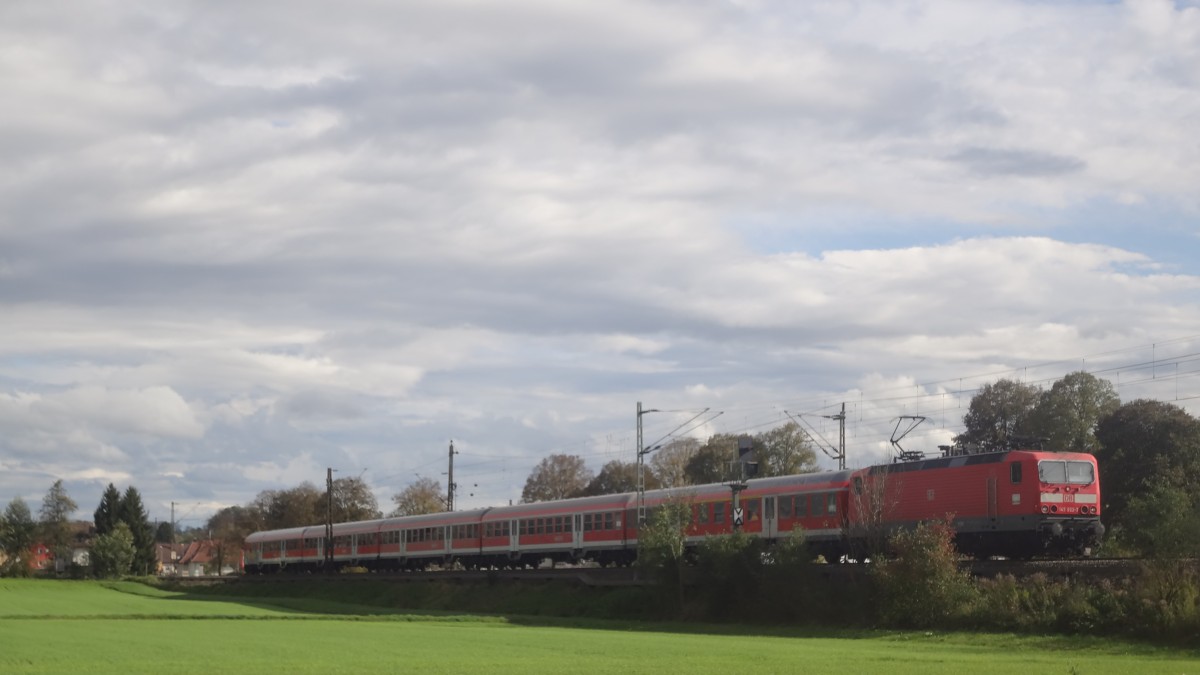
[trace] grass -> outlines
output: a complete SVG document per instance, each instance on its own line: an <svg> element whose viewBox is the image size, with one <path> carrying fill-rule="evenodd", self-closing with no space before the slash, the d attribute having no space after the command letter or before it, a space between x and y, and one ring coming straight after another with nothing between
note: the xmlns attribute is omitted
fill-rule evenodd
<svg viewBox="0 0 1200 675"><path fill-rule="evenodd" d="M132 583L66 582L0 580L0 673L20 673L278 673L420 672L425 673L770 673L957 673L967 670L990 673L1200 673L1197 652L1088 638L1046 638L1005 635L910 633L866 631L816 633L780 629L770 636L749 628L600 621L580 618L565 620L412 612L320 598L255 597L243 599L166 591Z"/></svg>

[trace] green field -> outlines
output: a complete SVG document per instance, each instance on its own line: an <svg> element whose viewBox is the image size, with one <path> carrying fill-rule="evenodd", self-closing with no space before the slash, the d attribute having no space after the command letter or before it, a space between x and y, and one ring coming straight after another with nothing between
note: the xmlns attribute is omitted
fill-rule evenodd
<svg viewBox="0 0 1200 675"><path fill-rule="evenodd" d="M962 673L1200 673L1200 653L1092 638L1045 638L999 635L878 632L812 635L803 633L762 635L741 628L520 619L515 617L414 614L396 610L285 598L240 599L172 593L133 583L67 582L0 580L0 672L7 673L329 673L740 673Z"/></svg>

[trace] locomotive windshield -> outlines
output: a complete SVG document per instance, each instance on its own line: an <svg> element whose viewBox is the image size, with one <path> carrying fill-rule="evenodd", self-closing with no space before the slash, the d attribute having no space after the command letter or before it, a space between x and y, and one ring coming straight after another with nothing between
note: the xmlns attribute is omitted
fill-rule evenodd
<svg viewBox="0 0 1200 675"><path fill-rule="evenodd" d="M1093 466L1087 461L1070 461L1046 460L1038 462L1040 482L1048 483L1091 484L1094 480Z"/></svg>

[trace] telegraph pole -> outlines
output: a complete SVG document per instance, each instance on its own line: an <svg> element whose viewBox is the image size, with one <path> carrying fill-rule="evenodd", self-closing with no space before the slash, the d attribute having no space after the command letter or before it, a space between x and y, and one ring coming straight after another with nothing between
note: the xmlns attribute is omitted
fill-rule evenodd
<svg viewBox="0 0 1200 675"><path fill-rule="evenodd" d="M826 416L827 419L837 420L839 423L839 442L837 458L838 460L838 470L846 470L845 433L845 422L846 418L845 409L845 402L841 402L841 413L830 416Z"/></svg>
<svg viewBox="0 0 1200 675"><path fill-rule="evenodd" d="M454 480L454 457L457 453L454 448L453 441L451 441L449 447L448 474L448 488L446 504L448 513L454 511L455 494L457 489L457 485Z"/></svg>
<svg viewBox="0 0 1200 675"><path fill-rule="evenodd" d="M324 564L327 571L332 571L334 555L333 546L333 523L332 514L333 498L332 491L333 483L332 474L334 470L331 468L327 468L327 505L325 529Z"/></svg>
<svg viewBox="0 0 1200 675"><path fill-rule="evenodd" d="M643 410L640 400L637 404L636 420L637 452L637 524L640 538L640 529L645 525L646 516L645 497L645 455L649 454L652 450L644 446L642 416L647 413L658 412L658 409L651 409Z"/></svg>

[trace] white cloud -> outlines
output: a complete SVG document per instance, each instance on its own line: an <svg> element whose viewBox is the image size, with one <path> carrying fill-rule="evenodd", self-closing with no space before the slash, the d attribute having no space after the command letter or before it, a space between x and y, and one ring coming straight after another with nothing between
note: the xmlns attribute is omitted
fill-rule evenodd
<svg viewBox="0 0 1200 675"><path fill-rule="evenodd" d="M563 448L606 459L631 448L632 405L727 411L695 433L757 429L782 421L780 409L813 410L871 388L911 387L925 411L948 387L919 385L1200 334L1195 240L1200 170L1193 123L1200 111L1200 9L1168 3L921 2L568 3L528 0L500 5L467 1L332 5L308 2L84 8L12 2L0 8L0 146L10 170L0 176L0 426L0 458L26 481L61 474L89 491L106 479L136 483L158 505L186 497L207 504L242 503L260 489L322 478L324 467L369 464L385 490L441 463L449 438L480 459L478 503L504 503L539 457ZM853 439L865 457L886 454L887 421L904 409L864 400ZM940 427L921 442L934 443L954 430Z"/></svg>

